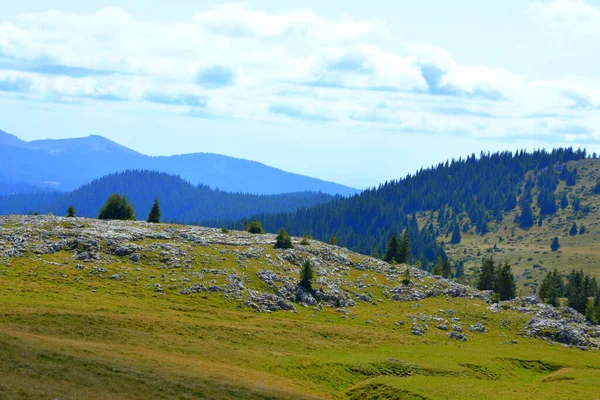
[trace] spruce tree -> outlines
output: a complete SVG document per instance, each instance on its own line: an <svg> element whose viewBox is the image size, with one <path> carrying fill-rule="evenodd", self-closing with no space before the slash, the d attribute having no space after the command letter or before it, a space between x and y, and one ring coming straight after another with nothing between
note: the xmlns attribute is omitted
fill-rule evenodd
<svg viewBox="0 0 600 400"><path fill-rule="evenodd" d="M522 204L521 207L521 212L519 220L519 227L526 230L532 227L534 223L534 217L530 202L526 202L526 204Z"/></svg>
<svg viewBox="0 0 600 400"><path fill-rule="evenodd" d="M292 241L290 236L284 228L280 228L280 229L276 238L276 242L274 246L274 248L283 249L288 249L293 248L293 246Z"/></svg>
<svg viewBox="0 0 600 400"><path fill-rule="evenodd" d="M399 243L398 250L395 258L398 263L410 263L411 252L410 243L407 230L404 230L401 239Z"/></svg>
<svg viewBox="0 0 600 400"><path fill-rule="evenodd" d="M569 231L569 235L572 236L576 236L578 232L578 228L577 227L576 222L573 222L573 224Z"/></svg>
<svg viewBox="0 0 600 400"><path fill-rule="evenodd" d="M544 302L555 306L559 306L559 298L563 296L564 289L564 285L561 276L555 268L553 271L549 272L543 280L539 288L539 292L538 292L540 299Z"/></svg>
<svg viewBox="0 0 600 400"><path fill-rule="evenodd" d="M495 262L493 257L485 257L482 261L478 277L477 284L477 289L482 290L496 290L496 269Z"/></svg>
<svg viewBox="0 0 600 400"><path fill-rule="evenodd" d="M399 248L400 245L398 240L397 233L394 232L393 236L392 237L389 241L387 247L386 253L384 257L384 261L388 262L397 261L396 258Z"/></svg>
<svg viewBox="0 0 600 400"><path fill-rule="evenodd" d="M308 292L313 293L313 288L312 284L315 278L314 270L312 264L309 259L303 262L300 278L299 286L303 288Z"/></svg>
<svg viewBox="0 0 600 400"><path fill-rule="evenodd" d="M432 270L432 274L440 276L442 276L443 272L443 268L444 262L441 256L438 256L436 260L436 262Z"/></svg>
<svg viewBox="0 0 600 400"><path fill-rule="evenodd" d="M447 279L450 279L452 276L452 267L450 261L448 257L446 257L443 262L442 267L442 272L441 276Z"/></svg>
<svg viewBox="0 0 600 400"><path fill-rule="evenodd" d="M560 248L560 245L558 237L555 236L552 241L551 244L551 251L555 252L556 251Z"/></svg>
<svg viewBox="0 0 600 400"><path fill-rule="evenodd" d="M160 223L161 212L158 198L155 198L154 201L153 205L149 213L148 217L147 222L152 223Z"/></svg>
<svg viewBox="0 0 600 400"><path fill-rule="evenodd" d="M458 224L455 224L450 243L453 244L459 244L461 241L461 237L460 228Z"/></svg>
<svg viewBox="0 0 600 400"><path fill-rule="evenodd" d="M76 216L76 211L75 209L72 205L68 207L67 212L67 217L68 217L72 218Z"/></svg>
<svg viewBox="0 0 600 400"><path fill-rule="evenodd" d="M334 234L330 237L329 244L332 245L337 246L338 244L338 240L335 234Z"/></svg>
<svg viewBox="0 0 600 400"><path fill-rule="evenodd" d="M502 266L498 268L498 272L496 286L496 292L500 295L500 299L504 301L512 299L516 296L516 287L515 278L511 270L511 265L506 261Z"/></svg>

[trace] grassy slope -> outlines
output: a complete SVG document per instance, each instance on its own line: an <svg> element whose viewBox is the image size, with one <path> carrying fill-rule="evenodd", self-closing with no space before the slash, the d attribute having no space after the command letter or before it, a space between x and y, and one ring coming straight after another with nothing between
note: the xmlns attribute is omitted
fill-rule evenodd
<svg viewBox="0 0 600 400"><path fill-rule="evenodd" d="M600 176L600 159L587 159L566 164L571 171L575 166L578 171L578 181L574 187L566 187L565 183L561 182L555 193L558 201L563 191L568 193L570 204L566 209L559 209L555 216L545 219L541 227L536 224L528 231L521 230L514 221L517 211L507 214L502 223L490 225L490 232L484 236L476 235L472 232L462 236L462 242L457 245L447 245L446 250L453 260L465 259L467 268L471 268L471 274L480 265L482 256L493 254L497 260L506 260L511 263L519 281L521 294L526 295L532 293L548 271L556 268L565 274L574 269L582 269L587 273L600 278L600 247L597 242L600 235L600 195L593 195L591 191ZM592 210L587 214L573 212L572 201L574 197L580 197L582 206L587 205ZM578 227L583 223L587 232L583 235L570 236L569 231L574 221ZM558 236L561 247L558 252L552 252L549 247L554 236ZM450 237L441 236L440 241L449 242ZM534 199L534 215L538 213ZM537 199L537 190L533 194ZM493 250L495 244L497 249Z"/></svg>
<svg viewBox="0 0 600 400"><path fill-rule="evenodd" d="M51 255L28 254L0 267L0 398L346 398L461 398L594 398L600 378L600 358L597 351L585 352L518 336L521 327L530 317L514 312L491 314L481 300L433 298L418 302L399 303L388 300L375 283L368 287L375 299L383 300L374 304L359 302L346 320L334 308L316 310L298 307L299 312L256 313L236 300L227 300L219 293L182 296L159 279L162 273L170 274L168 282L181 277L181 270L160 271L161 257L158 253L143 252L139 270L125 258L112 257L104 266L108 271L103 278L89 275L89 269L77 270L71 252L62 251ZM439 314L441 310L453 309L465 326L482 320L490 331L484 334L468 333L468 342L455 342L433 327L425 336L410 335L410 321L401 327L395 324L409 313ZM216 268L239 271L239 266L227 246L188 246L186 250L193 258L192 269ZM254 274L267 266L264 258L250 259L243 271L250 287L268 289ZM375 282L386 278L375 272L350 269L347 278ZM147 282L163 282L164 294L146 288ZM113 280L105 278L120 271L129 273L126 279ZM209 276L211 283L223 283L224 276ZM501 328L501 319L510 321L509 327ZM266 246L273 258L278 252ZM504 344L515 339L519 344ZM63 264L57 266L42 261Z"/></svg>

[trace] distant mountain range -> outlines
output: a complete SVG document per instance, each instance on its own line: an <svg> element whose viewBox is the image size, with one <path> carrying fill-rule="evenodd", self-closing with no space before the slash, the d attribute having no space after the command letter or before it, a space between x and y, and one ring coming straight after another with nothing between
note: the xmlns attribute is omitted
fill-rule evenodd
<svg viewBox="0 0 600 400"><path fill-rule="evenodd" d="M138 219L146 220L155 196L159 198L163 221L193 223L211 220L246 218L261 213L289 212L327 202L337 198L326 194L311 192L271 195L255 195L226 192L212 189L204 185L194 186L179 177L157 172L143 171L126 171L106 176L85 185L70 193L51 191L4 196L0 196L0 214L53 213L57 215L65 215L67 209L71 204L75 207L78 216L96 218L101 207L112 193L125 194L133 205Z"/></svg>
<svg viewBox="0 0 600 400"><path fill-rule="evenodd" d="M153 170L179 176L195 185L201 184L229 192L261 194L276 194L307 191L346 196L356 194L357 190L346 186L280 170L260 163L216 154L198 153L172 156L150 157L120 145L101 136L94 135L81 138L53 140L39 140L26 142L13 135L0 130L0 195L14 193L26 193L31 191L31 187L43 189L55 189L63 191L71 191L82 185L106 175L127 170Z"/></svg>

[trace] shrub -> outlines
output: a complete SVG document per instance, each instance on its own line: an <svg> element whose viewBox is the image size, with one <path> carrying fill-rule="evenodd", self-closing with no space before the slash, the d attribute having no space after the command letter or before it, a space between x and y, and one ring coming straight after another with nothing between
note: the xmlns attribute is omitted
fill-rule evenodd
<svg viewBox="0 0 600 400"><path fill-rule="evenodd" d="M313 288L312 283L314 281L315 277L314 269L310 260L307 260L303 263L300 278L299 286L303 288L309 292L313 292Z"/></svg>
<svg viewBox="0 0 600 400"><path fill-rule="evenodd" d="M107 201L101 209L98 216L98 219L111 220L135 220L135 214L134 210L132 206L128 201L125 195L113 194L109 196Z"/></svg>
<svg viewBox="0 0 600 400"><path fill-rule="evenodd" d="M274 248L283 249L288 249L293 248L293 246L291 238L284 228L280 228L280 229L276 238L276 242L274 246Z"/></svg>
<svg viewBox="0 0 600 400"><path fill-rule="evenodd" d="M249 226L247 230L249 233L256 234L264 234L265 232L260 222L255 220Z"/></svg>
<svg viewBox="0 0 600 400"><path fill-rule="evenodd" d="M76 216L76 211L75 209L72 205L68 207L67 212L67 217L69 217L71 218Z"/></svg>

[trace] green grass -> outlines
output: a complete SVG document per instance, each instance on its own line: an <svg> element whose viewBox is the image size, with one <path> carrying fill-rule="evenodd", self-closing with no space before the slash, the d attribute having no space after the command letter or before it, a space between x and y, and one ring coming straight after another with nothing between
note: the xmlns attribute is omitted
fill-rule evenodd
<svg viewBox="0 0 600 400"><path fill-rule="evenodd" d="M183 269L164 269L160 250L144 252L140 263L134 264L124 257L107 256L104 277L90 274L91 264L79 271L71 252L63 251L49 255L27 254L0 267L0 398L120 398L125 399L166 398L287 398L415 399L546 398L594 399L600 379L600 352L584 351L520 337L520 330L530 317L513 311L491 314L482 300L433 298L416 303L389 301L377 283L392 284L380 273L350 269L341 276L351 282L359 278L371 285L366 289L383 302L358 302L345 320L342 313L328 307L318 310L297 306L298 312L257 313L242 304L244 299L226 299L221 293L182 295L177 290L192 283L183 281ZM184 244L191 270L215 269L233 271L245 277L245 286L266 291L271 290L255 274L265 267L294 277L300 268L287 264L280 268L267 265L265 258L249 259L242 268L226 246L195 246ZM469 340L463 343L450 339L432 323L425 336L411 335L407 314L446 315L439 310L451 310L461 320ZM486 334L468 333L468 325L481 321L489 328ZM203 282L223 283L226 276L204 273ZM159 294L146 285L156 282L163 284L164 292ZM279 252L265 246L265 253L274 257ZM116 273L126 273L118 281L107 278ZM502 327L501 320L509 320L509 327ZM135 243L139 244L161 243L157 240ZM394 323L401 320L407 321L403 326Z"/></svg>

